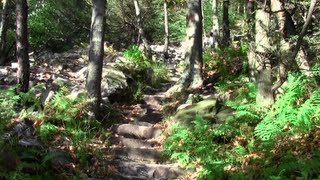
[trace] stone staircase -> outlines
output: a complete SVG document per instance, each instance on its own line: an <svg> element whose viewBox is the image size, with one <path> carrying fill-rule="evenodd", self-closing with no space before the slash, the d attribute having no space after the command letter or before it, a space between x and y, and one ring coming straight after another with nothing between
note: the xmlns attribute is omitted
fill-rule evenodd
<svg viewBox="0 0 320 180"><path fill-rule="evenodd" d="M163 132L159 127L158 123L163 120L162 109L162 102L166 99L165 92L180 75L176 70L176 65L172 64L179 62L181 57L176 55L170 60L168 60L168 64L170 75L169 77L171 82L164 84L158 89L143 96L144 104L139 104L139 105L144 113L139 116L131 123L123 124L113 125L111 129L113 135L111 139L111 145L106 151L114 158L106 163L109 169L111 169L110 175L105 179L123 180L121 179L146 180L159 179L163 180L170 179L178 179L185 175L186 171L175 163L168 161L168 157L165 157L161 152L161 143L157 141L157 138L161 137ZM162 49L160 50L158 54L162 53Z"/></svg>
<svg viewBox="0 0 320 180"><path fill-rule="evenodd" d="M138 118L133 122L128 124L124 124L114 125L111 129L113 133L113 136L111 140L112 145L107 149L109 154L113 155L113 159L106 164L114 170L108 179L177 179L185 174L184 169L166 159L169 159L161 153L161 144L155 139L162 135L163 131L155 126L155 125L162 120L162 115L160 110L161 105L160 103L165 97L162 92L152 95L145 95L144 98L145 104L141 107L144 107L146 113L142 116Z"/></svg>

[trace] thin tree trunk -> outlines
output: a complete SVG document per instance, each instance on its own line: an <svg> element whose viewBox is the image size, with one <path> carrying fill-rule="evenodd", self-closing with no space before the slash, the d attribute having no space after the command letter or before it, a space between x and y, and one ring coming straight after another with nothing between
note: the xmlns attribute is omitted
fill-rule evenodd
<svg viewBox="0 0 320 180"><path fill-rule="evenodd" d="M222 45L225 47L229 46L231 42L230 35L230 31L229 14L229 0L223 0L223 25L222 29L223 33Z"/></svg>
<svg viewBox="0 0 320 180"><path fill-rule="evenodd" d="M188 11L186 19L187 19L187 27L186 48L185 59L187 66L184 73L176 84L166 92L167 95L171 95L174 93L181 92L187 89L196 89L202 86L203 80L201 75L202 71L202 29L201 0L189 0L188 5Z"/></svg>
<svg viewBox="0 0 320 180"><path fill-rule="evenodd" d="M103 60L104 50L103 46L104 40L104 32L105 12L106 0L93 0L92 2L93 6L92 13L91 26L90 41L89 58L88 71L86 83L86 88L91 99L92 100L91 109L96 119L101 119L100 111L101 97L101 88L102 72Z"/></svg>
<svg viewBox="0 0 320 180"><path fill-rule="evenodd" d="M17 81L20 86L19 89L20 92L27 92L29 87L30 69L29 59L28 52L28 31L27 27L28 15L28 11L27 0L16 0L16 56L18 64Z"/></svg>
<svg viewBox="0 0 320 180"><path fill-rule="evenodd" d="M203 40L206 40L206 36L205 23L204 8L204 1L200 2L203 3L201 5L201 9L202 23L202 28L203 42L203 46L204 48L204 43L205 41Z"/></svg>
<svg viewBox="0 0 320 180"><path fill-rule="evenodd" d="M312 17L312 15L316 8L317 0L311 0L310 5L307 16L306 20L303 26L302 30L299 35L298 38L297 42L292 55L291 57L293 61L295 59L299 51L303 41L304 36L305 36L309 25Z"/></svg>
<svg viewBox="0 0 320 180"><path fill-rule="evenodd" d="M299 35L296 44L293 48L289 48L293 46L294 45L290 45L287 41L283 46L289 51L284 56L282 60L281 67L282 69L280 70L282 74L281 79L278 80L273 86L273 91L277 90L285 81L287 78L287 74L285 73L290 64L295 61L302 73L306 76L311 78L315 78L311 71L311 68L307 60L306 54L305 53L301 48L302 43L312 17L312 15L316 7L317 1L318 0L311 0L310 5L305 23L304 24L302 30ZM286 32L283 32L284 38L292 34L284 34L289 32L290 31ZM287 29L290 27L283 27ZM287 18L289 17L284 17Z"/></svg>
<svg viewBox="0 0 320 180"><path fill-rule="evenodd" d="M137 21L138 33L138 40L139 42L141 38L143 44L144 52L147 57L151 59L151 50L148 42L145 36L144 30L143 30L141 22L141 18L140 7L138 0L134 0L134 4L135 8Z"/></svg>
<svg viewBox="0 0 320 180"><path fill-rule="evenodd" d="M219 28L218 13L218 7L217 0L212 0L212 6L213 18L212 33L215 43L214 44L214 48L215 48L217 44L219 41L218 42L219 36Z"/></svg>
<svg viewBox="0 0 320 180"><path fill-rule="evenodd" d="M6 35L8 27L8 13L10 0L3 0L3 7L1 19L0 28L0 65L4 64L5 62L6 54L5 49L6 51Z"/></svg>
<svg viewBox="0 0 320 180"><path fill-rule="evenodd" d="M256 17L255 30L256 30L255 37L255 45L256 47L255 51L255 55L258 62L257 63L258 66L256 67L257 75L256 81L257 83L257 91L256 100L257 104L261 107L267 107L273 104L274 100L272 88L271 61L269 58L270 49L271 49L269 33L270 27L270 14L266 10L267 7L269 7L269 4L265 4L261 2L258 2L259 7L256 11Z"/></svg>
<svg viewBox="0 0 320 180"><path fill-rule="evenodd" d="M168 57L168 53L169 39L169 30L168 15L168 4L167 0L164 0L164 26L165 36L164 49L163 51L165 59L169 58Z"/></svg>
<svg viewBox="0 0 320 180"><path fill-rule="evenodd" d="M248 29L247 34L249 46L248 56L249 68L249 75L250 81L255 81L256 73L257 75L256 68L256 59L254 50L254 46L255 22L254 23L255 17L255 5L254 0L248 0L247 5L247 23Z"/></svg>

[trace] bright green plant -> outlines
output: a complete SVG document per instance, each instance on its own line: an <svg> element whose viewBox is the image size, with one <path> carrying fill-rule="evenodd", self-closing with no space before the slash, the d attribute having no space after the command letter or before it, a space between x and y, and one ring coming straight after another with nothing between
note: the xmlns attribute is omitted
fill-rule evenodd
<svg viewBox="0 0 320 180"><path fill-rule="evenodd" d="M175 159L179 161L182 165L193 168L201 166L203 169L199 174L199 178L209 178L214 176L217 178L222 178L224 173L223 172L224 165L225 166L233 163L231 152L229 152L221 139L229 139L230 137L234 137L237 132L236 128L231 128L226 125L222 125L218 127L214 128L208 121L204 119L200 116L196 116L194 122L193 120L189 127L183 127L177 124L172 126L172 132L168 135L164 145L164 151L170 155L171 159ZM228 131L224 130L228 129Z"/></svg>
<svg viewBox="0 0 320 180"><path fill-rule="evenodd" d="M0 126L1 127L9 121L12 117L16 116L16 113L15 108L17 104L20 99L20 96L16 94L16 87L11 87L6 90L1 90L0 93ZM2 129L0 128L0 132Z"/></svg>
<svg viewBox="0 0 320 180"><path fill-rule="evenodd" d="M297 76L289 75L288 82L289 85L287 86L286 91L274 104L271 109L261 122L257 126L255 130L255 135L263 140L270 140L275 138L280 135L294 135L301 134L310 133L313 128L319 123L320 103L320 92L318 89L314 89L313 84L310 80L303 76ZM284 130L288 128L291 130Z"/></svg>
<svg viewBox="0 0 320 180"><path fill-rule="evenodd" d="M204 50L203 60L204 58L205 71L214 71L220 75L224 80L229 80L233 81L234 79L239 77L239 75L244 74L246 73L248 65L247 55L248 47L246 43L242 42L241 42L239 47L230 47L219 49L221 48L216 48L214 52L213 53L211 49Z"/></svg>

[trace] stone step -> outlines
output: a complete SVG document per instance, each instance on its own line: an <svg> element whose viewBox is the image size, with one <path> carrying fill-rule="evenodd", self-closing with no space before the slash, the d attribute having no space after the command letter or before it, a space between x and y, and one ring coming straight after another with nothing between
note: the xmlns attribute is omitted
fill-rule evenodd
<svg viewBox="0 0 320 180"><path fill-rule="evenodd" d="M128 160L136 161L151 162L163 162L164 160L163 156L161 153L161 151L154 148L139 148L121 147L112 147L107 150L109 151L108 153L112 155L115 159Z"/></svg>
<svg viewBox="0 0 320 180"><path fill-rule="evenodd" d="M177 179L185 174L185 171L180 167L174 164L164 164L166 165L158 164L146 164L134 162L118 161L108 161L110 162L106 162L109 167L111 166L118 171L110 175L107 179L149 179L147 180L156 179Z"/></svg>
<svg viewBox="0 0 320 180"><path fill-rule="evenodd" d="M113 131L117 134L126 137L134 137L140 139L150 139L158 137L162 132L161 130L156 128L144 126L129 124L122 124L120 125L115 125L110 129Z"/></svg>
<svg viewBox="0 0 320 180"><path fill-rule="evenodd" d="M127 138L122 136L118 136L116 137L112 137L110 140L111 143L130 148L152 148L156 146L156 142L151 142L144 140L139 139Z"/></svg>

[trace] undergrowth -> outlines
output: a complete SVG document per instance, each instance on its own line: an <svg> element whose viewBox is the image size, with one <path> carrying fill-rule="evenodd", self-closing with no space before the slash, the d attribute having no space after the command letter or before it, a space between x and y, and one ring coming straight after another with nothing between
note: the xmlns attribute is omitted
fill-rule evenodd
<svg viewBox="0 0 320 180"><path fill-rule="evenodd" d="M96 120L89 118L88 113L88 99L86 94L80 94L76 96L70 95L71 94L67 87L63 86L55 94L52 99L41 105L40 101L40 97L36 95L36 91L44 87L36 86L26 93L22 93L16 94L15 87L0 92L1 122L0 130L1 134L11 129L15 124L9 121L13 118L22 119L26 118L32 121L36 129L35 134L43 143L53 148L57 148L72 156L77 167L89 168L89 162L91 157L99 152L99 148L92 147L92 142L99 142L103 143L108 139L108 134L102 124ZM21 147L18 143L18 139L14 138L9 140L9 142L1 140L0 144L3 144L0 149L0 153L2 156L8 152L12 162L16 162L11 169L1 168L4 163L5 158L0 158L0 171L1 169L0 178L17 177L13 179L40 178L46 178L56 174L51 161L56 156L55 152L45 148ZM20 110L19 114L15 113Z"/></svg>
<svg viewBox="0 0 320 180"><path fill-rule="evenodd" d="M249 82L244 79L240 79L234 84L224 85L223 89L228 89L234 92L234 97L225 104L231 107L235 110L235 117L227 120L221 124L215 124L202 118L201 115L196 116L190 126L174 125L171 132L167 136L164 148L166 153L170 155L172 159L177 159L182 165L198 169L198 179L290 179L295 178L306 179L319 178L320 165L319 152L320 130L319 126L320 108L320 91L312 82L302 75L296 74L290 74L288 80L288 85L284 87L285 91L276 101L272 107L262 109L256 106L255 99L256 88L254 84Z"/></svg>
<svg viewBox="0 0 320 180"><path fill-rule="evenodd" d="M137 45L132 45L123 53L124 57L131 62L123 66L117 67L122 71L133 78L136 82L132 93L130 93L132 96L132 100L136 102L140 100L144 91L147 86L155 87L155 88L159 87L162 82L166 82L168 75L168 71L167 67L164 62L160 61L155 61L148 59L144 56L142 52Z"/></svg>

